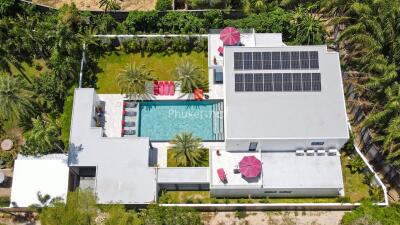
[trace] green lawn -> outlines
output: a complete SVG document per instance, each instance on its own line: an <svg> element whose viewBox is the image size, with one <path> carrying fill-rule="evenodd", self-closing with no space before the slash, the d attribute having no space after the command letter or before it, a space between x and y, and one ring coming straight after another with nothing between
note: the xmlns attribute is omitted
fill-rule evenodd
<svg viewBox="0 0 400 225"><path fill-rule="evenodd" d="M149 55L147 52L143 57L140 53L132 54L128 54L122 51L117 51L99 59L99 67L104 71L98 74L98 82L97 80L98 93L120 93L120 90L117 84L117 76L122 69L129 63L135 63L139 65L144 64L148 69L152 70L152 74L159 80L174 80L174 70L179 62L183 59L190 59L203 70L202 76L204 79L208 79L208 69L207 58L204 53L192 52L188 54L184 53L180 56L179 54L166 55L161 53Z"/></svg>
<svg viewBox="0 0 400 225"><path fill-rule="evenodd" d="M73 101L74 95L74 91L77 86L78 85L73 85L73 86L68 92L68 94L65 100L64 105L63 113L61 116L61 120L62 124L61 129L61 138L67 151L67 149L69 145L69 143L70 130L72 114Z"/></svg>
<svg viewBox="0 0 400 225"><path fill-rule="evenodd" d="M167 155L167 167L177 167L177 165L176 161L173 157L173 150L169 149L168 148ZM200 166L203 167L208 167L209 165L209 149L202 149L203 153L203 158L204 160Z"/></svg>
<svg viewBox="0 0 400 225"><path fill-rule="evenodd" d="M358 202L365 198L369 197L369 186L363 182L365 179L365 175L362 173L351 173L351 172L347 165L348 165L348 157L343 154L341 157L342 167L342 171L344 180L345 192L345 196L349 198L351 202Z"/></svg>

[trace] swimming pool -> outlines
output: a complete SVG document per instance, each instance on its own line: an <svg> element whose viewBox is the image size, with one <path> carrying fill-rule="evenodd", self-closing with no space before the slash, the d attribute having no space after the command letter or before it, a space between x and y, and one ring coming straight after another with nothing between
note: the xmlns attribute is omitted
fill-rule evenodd
<svg viewBox="0 0 400 225"><path fill-rule="evenodd" d="M139 136L144 137L149 137L151 141L169 141L177 134L184 132L192 132L194 136L201 138L204 141L221 141L224 139L223 112L223 102L217 100L195 101L167 101L144 101L139 103Z"/></svg>

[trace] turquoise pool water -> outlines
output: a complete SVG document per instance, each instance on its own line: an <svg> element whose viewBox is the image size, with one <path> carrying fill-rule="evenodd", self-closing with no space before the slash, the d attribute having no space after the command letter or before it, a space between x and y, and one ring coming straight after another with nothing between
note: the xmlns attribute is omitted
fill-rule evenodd
<svg viewBox="0 0 400 225"><path fill-rule="evenodd" d="M223 130L223 102L215 100L209 100L205 101L145 101L140 103L139 114L139 136L144 137L148 137L153 141L170 141L176 134L184 132L192 132L194 136L198 137L205 141L219 141L224 139Z"/></svg>

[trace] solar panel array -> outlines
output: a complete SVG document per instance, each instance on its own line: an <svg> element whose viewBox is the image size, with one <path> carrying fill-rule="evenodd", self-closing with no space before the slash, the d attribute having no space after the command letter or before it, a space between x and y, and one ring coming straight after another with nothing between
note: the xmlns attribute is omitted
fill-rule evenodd
<svg viewBox="0 0 400 225"><path fill-rule="evenodd" d="M235 91L238 92L317 92L321 91L321 73L235 73Z"/></svg>
<svg viewBox="0 0 400 225"><path fill-rule="evenodd" d="M318 51L287 51L283 52L234 52L234 70L273 70L308 69L319 69L319 64Z"/></svg>

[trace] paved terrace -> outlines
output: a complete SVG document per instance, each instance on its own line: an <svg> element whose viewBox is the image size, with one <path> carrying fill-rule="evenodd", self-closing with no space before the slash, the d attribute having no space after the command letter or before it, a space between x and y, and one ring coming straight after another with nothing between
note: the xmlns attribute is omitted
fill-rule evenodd
<svg viewBox="0 0 400 225"><path fill-rule="evenodd" d="M263 174L261 173L258 179L248 180L244 179L241 174L235 174L233 171L237 165L238 168L239 163L244 156L254 156L261 161L261 156L260 152L231 152L220 150L220 155L218 156L216 150L210 152L211 154L210 166L211 168L211 186L227 186L227 187L231 186L262 187L262 178ZM226 174L228 182L224 184L220 179L217 174L217 169L223 168Z"/></svg>

